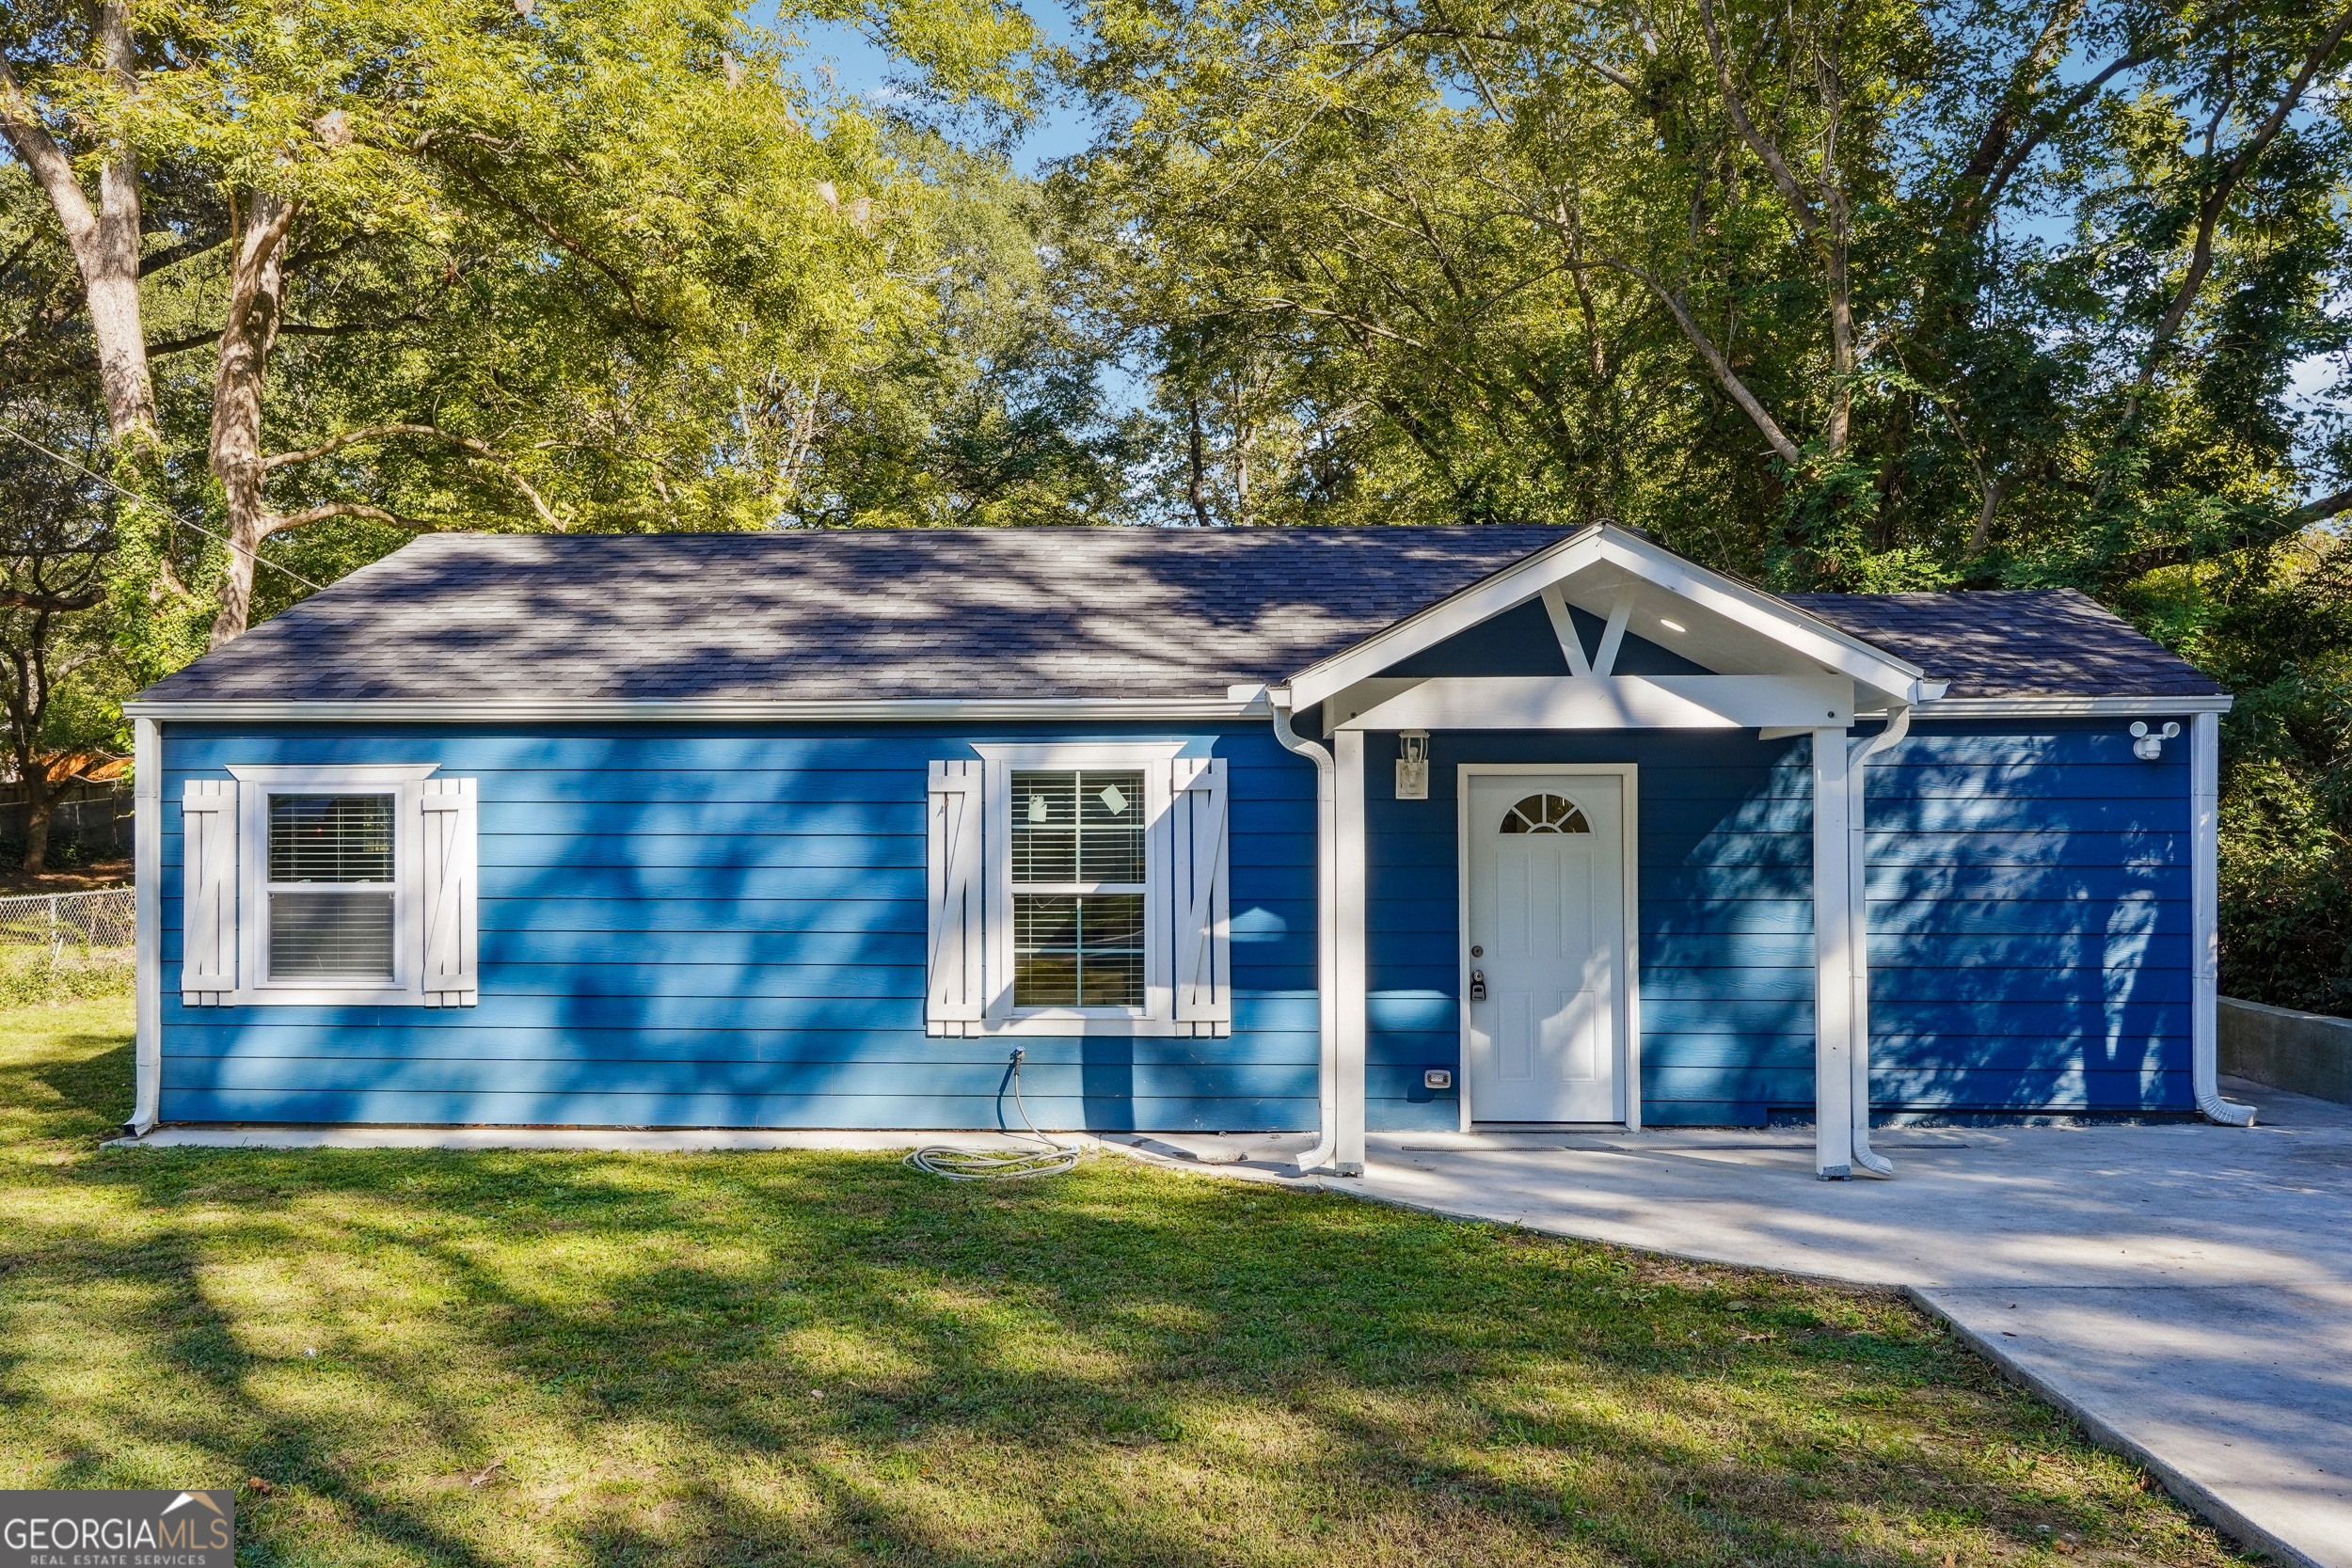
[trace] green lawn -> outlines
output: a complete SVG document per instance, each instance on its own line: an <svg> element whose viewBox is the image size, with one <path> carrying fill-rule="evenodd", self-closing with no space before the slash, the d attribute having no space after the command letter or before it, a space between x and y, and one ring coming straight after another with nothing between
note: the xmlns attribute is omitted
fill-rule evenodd
<svg viewBox="0 0 2352 1568"><path fill-rule="evenodd" d="M246 1562L1263 1564L2225 1562L2215 1536L1894 1299L1143 1168L1111 1156L1054 1180L974 1190L911 1174L887 1157L112 1151L94 1147L130 1105L128 1005L98 1003L0 1016L0 1486L238 1486Z"/></svg>

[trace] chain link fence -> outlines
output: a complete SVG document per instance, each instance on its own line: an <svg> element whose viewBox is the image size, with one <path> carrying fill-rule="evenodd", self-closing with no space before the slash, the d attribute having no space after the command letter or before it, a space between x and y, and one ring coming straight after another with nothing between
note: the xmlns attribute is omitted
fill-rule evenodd
<svg viewBox="0 0 2352 1568"><path fill-rule="evenodd" d="M56 955L69 946L79 949L128 949L135 944L135 890L123 888L71 894L0 896L0 949L44 948Z"/></svg>
<svg viewBox="0 0 2352 1568"><path fill-rule="evenodd" d="M0 896L0 1006L49 1003L128 992L133 982L136 895L131 887L71 894Z"/></svg>

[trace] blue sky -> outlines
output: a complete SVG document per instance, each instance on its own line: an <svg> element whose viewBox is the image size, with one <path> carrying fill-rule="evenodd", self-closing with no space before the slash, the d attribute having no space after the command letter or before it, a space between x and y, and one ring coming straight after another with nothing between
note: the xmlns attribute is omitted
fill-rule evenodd
<svg viewBox="0 0 2352 1568"><path fill-rule="evenodd" d="M803 60L808 70L824 64L833 68L835 90L886 103L895 95L889 80L905 71L854 28L845 24L801 24L790 29L803 40ZM1035 124L1013 150L1013 165L1022 174L1036 175L1050 162L1083 150L1090 137L1082 106L1048 103ZM1057 5L1030 7L1030 13L1054 41L1066 44L1076 40L1068 11ZM755 24L773 26L776 13L772 2L751 6L746 13Z"/></svg>

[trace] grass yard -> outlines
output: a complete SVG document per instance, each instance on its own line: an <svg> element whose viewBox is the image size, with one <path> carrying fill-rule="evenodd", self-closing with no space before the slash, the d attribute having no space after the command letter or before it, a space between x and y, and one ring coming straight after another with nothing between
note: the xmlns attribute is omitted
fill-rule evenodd
<svg viewBox="0 0 2352 1568"><path fill-rule="evenodd" d="M1626 1252L1096 1160L1067 1179L977 1190L928 1180L882 1157L98 1151L131 1100L127 1002L0 1013L0 1486L240 1486L241 1562L261 1563L1298 1564L2215 1563L2233 1560L2212 1533L1891 1296L1660 1261Z"/></svg>

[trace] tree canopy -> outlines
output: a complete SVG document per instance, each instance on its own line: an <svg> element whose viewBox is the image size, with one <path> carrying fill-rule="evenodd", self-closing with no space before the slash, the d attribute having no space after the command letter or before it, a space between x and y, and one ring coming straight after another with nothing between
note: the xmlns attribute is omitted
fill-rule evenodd
<svg viewBox="0 0 2352 1568"><path fill-rule="evenodd" d="M2231 682L2227 982L2266 998L2352 1011L2352 649L2341 523L2352 501L2344 364L2352 237L2351 3L2210 0L1087 0L1061 45L1013 0L789 0L756 26L725 0L27 1L0 18L0 417L86 472L8 561L12 582L98 570L103 602L12 622L59 650L66 689L34 727L103 723L106 701L427 529L610 530L1110 523L1202 527L1622 519L1700 559L1791 589L2078 586ZM898 91L859 98L811 67L796 28L851 24L897 64ZM1009 138L1056 106L1087 116L1091 144L1033 178L1012 166Z"/></svg>

